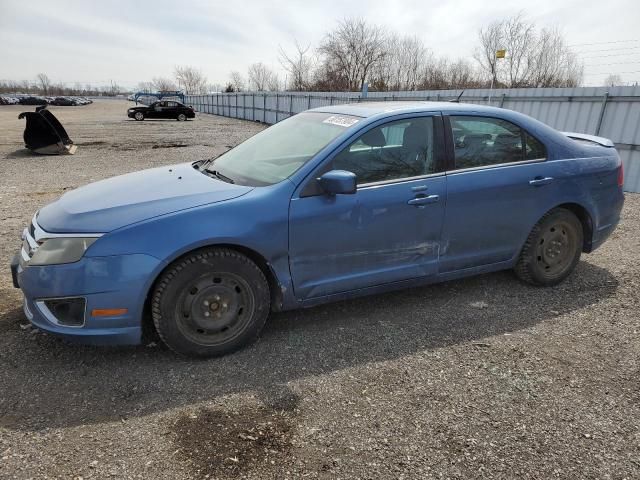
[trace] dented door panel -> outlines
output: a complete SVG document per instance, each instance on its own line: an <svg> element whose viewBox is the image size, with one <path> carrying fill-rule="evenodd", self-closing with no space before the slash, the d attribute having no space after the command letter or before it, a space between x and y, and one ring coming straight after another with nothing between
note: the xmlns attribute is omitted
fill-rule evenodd
<svg viewBox="0 0 640 480"><path fill-rule="evenodd" d="M359 188L356 194L331 196L324 195L293 199L290 208L290 266L296 297L306 299L414 278L437 275L440 236L444 215L446 196L446 179L443 174L426 178ZM415 199L425 199L420 203Z"/></svg>

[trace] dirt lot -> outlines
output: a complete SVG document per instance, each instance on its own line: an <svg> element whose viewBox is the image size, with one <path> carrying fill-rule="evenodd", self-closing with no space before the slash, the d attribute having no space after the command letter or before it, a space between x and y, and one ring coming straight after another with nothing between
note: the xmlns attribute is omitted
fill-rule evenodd
<svg viewBox="0 0 640 480"><path fill-rule="evenodd" d="M0 380L0 478L372 478L640 478L640 196L628 194L622 223L610 241L594 254L586 255L570 279L556 288L539 289L519 284L510 271L273 316L259 342L237 354L213 361L187 361L154 344L134 348L112 349L72 346L29 327L21 311L21 294L11 286L8 263L19 244L19 234L37 208L71 188L112 175L150 167L213 156L263 128L259 125L204 115L191 122L126 120L126 102L102 101L89 106L52 108L80 148L75 156L33 157L22 148L20 111L30 107L0 107L0 266Z"/></svg>

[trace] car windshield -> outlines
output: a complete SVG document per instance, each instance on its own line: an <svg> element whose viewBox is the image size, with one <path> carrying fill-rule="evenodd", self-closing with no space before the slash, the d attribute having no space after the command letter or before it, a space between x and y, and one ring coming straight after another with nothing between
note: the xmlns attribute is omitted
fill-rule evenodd
<svg viewBox="0 0 640 480"><path fill-rule="evenodd" d="M289 177L327 145L351 126L358 122L361 118L347 115L312 112L304 112L296 115L276 124L257 134L219 157L206 169L210 172L215 172L218 176L242 185L263 186L277 183Z"/></svg>

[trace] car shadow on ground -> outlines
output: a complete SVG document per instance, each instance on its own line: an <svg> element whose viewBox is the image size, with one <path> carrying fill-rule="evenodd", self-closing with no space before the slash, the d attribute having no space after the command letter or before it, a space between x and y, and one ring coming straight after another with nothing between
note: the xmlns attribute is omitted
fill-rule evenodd
<svg viewBox="0 0 640 480"><path fill-rule="evenodd" d="M509 271L273 315L257 343L235 354L218 359L195 360L178 357L163 347L102 348L71 345L49 335L28 332L19 306L0 317L0 397L0 427L27 430L116 421L215 399L228 394L251 391L261 398L269 398L283 391L289 381L374 362L401 359L405 356L447 346L466 343L528 328L561 315L595 304L614 294L619 283L609 271L582 261L572 276L561 285L551 288L536 288L519 283Z"/></svg>
<svg viewBox="0 0 640 480"><path fill-rule="evenodd" d="M43 157L43 155L38 154L31 151L25 147L20 148L20 149L7 153L4 158L9 159L29 158L38 157Z"/></svg>

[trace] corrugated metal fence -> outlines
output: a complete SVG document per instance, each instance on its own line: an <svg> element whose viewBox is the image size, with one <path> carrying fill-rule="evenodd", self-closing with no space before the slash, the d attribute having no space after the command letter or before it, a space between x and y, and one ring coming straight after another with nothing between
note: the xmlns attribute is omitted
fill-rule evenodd
<svg viewBox="0 0 640 480"><path fill-rule="evenodd" d="M531 116L559 130L598 135L609 138L615 142L625 166L625 191L640 192L640 86L628 87L537 88L533 89L496 89L491 92L487 89L466 90L460 101L466 103L489 104L521 112ZM323 106L366 101L421 100L442 101L450 100L460 95L460 90L441 90L436 91L370 92L366 99L356 92L255 92L225 93L186 96L186 103L192 106L199 112L273 124L302 111Z"/></svg>

